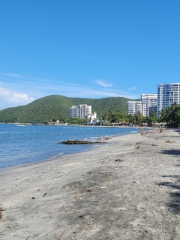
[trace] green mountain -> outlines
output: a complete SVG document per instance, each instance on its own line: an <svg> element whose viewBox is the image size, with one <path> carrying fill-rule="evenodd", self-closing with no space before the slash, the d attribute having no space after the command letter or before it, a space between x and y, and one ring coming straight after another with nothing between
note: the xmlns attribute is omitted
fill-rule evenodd
<svg viewBox="0 0 180 240"><path fill-rule="evenodd" d="M10 108L5 109L0 111L0 122L14 122L31 123L35 122L42 123L55 119L56 120L60 118L60 116L63 118L69 118L69 108L73 105L86 104L92 106L92 112L97 112L98 117L100 117L104 114L110 111L117 112L126 113L126 104L130 99L125 98L121 97L111 97L99 99L77 98L71 98L59 95L49 95L51 96L44 97L34 101L28 105Z"/></svg>

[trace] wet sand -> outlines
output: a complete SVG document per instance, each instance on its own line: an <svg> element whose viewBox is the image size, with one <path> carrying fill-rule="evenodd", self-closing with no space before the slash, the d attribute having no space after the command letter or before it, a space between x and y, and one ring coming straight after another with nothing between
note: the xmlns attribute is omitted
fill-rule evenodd
<svg viewBox="0 0 180 240"><path fill-rule="evenodd" d="M109 240L145 239L160 240L180 239L180 133L174 130L167 130L162 133L157 132L140 135L140 134L129 135L112 138L106 145L99 146L89 151L65 156L50 161L46 161L28 165L23 165L3 170L0 171L0 207L3 211L0 210L2 217L0 220L0 239L5 240L30 240L34 239L41 240Z"/></svg>

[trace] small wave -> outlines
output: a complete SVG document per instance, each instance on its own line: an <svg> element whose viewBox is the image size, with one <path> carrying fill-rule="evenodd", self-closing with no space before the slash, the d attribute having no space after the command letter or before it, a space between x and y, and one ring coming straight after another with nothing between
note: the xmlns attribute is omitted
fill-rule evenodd
<svg viewBox="0 0 180 240"><path fill-rule="evenodd" d="M131 133L135 133L139 131L131 131Z"/></svg>
<svg viewBox="0 0 180 240"><path fill-rule="evenodd" d="M57 154L57 156L60 156L64 154L62 151L61 153Z"/></svg>
<svg viewBox="0 0 180 240"><path fill-rule="evenodd" d="M61 153L55 155L50 158L52 159L56 158L63 155L65 154L61 152Z"/></svg>

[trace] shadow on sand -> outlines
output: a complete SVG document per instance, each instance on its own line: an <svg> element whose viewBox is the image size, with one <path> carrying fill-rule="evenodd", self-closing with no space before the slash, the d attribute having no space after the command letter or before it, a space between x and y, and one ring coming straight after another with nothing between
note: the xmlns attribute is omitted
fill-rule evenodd
<svg viewBox="0 0 180 240"><path fill-rule="evenodd" d="M172 193L171 191L170 194L171 200L167 205L174 214L180 214L180 175L163 175L162 177L166 178L170 178L171 180L170 182L166 182L166 181L159 183L159 186L164 186L172 189ZM164 150L163 149L162 154L173 155L180 158L180 150L176 150L170 149L172 150ZM176 167L180 167L180 165L175 165ZM180 162L180 159L179 160Z"/></svg>
<svg viewBox="0 0 180 240"><path fill-rule="evenodd" d="M163 149L162 154L167 154L171 155L178 156L180 157L180 150L178 149L173 149L169 150L164 150Z"/></svg>

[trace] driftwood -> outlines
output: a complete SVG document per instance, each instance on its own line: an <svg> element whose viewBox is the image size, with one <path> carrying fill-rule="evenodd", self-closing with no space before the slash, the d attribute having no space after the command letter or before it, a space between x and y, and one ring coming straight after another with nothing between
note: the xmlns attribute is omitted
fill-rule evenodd
<svg viewBox="0 0 180 240"><path fill-rule="evenodd" d="M97 141L93 141L79 140L69 140L60 142L62 144L94 144L105 143L107 142Z"/></svg>

